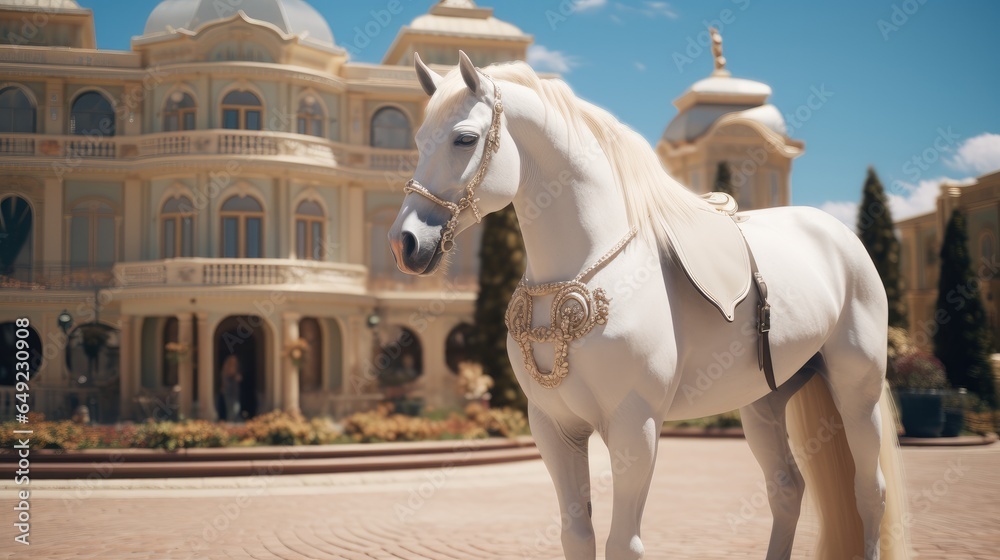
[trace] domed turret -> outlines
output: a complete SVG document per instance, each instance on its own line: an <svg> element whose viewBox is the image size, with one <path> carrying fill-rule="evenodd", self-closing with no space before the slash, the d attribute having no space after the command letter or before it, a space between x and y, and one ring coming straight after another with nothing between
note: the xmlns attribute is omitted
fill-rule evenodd
<svg viewBox="0 0 1000 560"><path fill-rule="evenodd" d="M722 53L722 39L717 30L711 29L715 68L710 76L694 83L673 102L678 112L665 129L656 149L664 165L673 176L697 192L702 193L722 188L733 190L742 210L781 205L790 203L789 179L791 160L803 153L804 143L789 137L787 123L778 108L766 102L772 93L771 86L757 81L732 77ZM722 186L714 184L721 164L728 164L735 184Z"/></svg>
<svg viewBox="0 0 1000 560"><path fill-rule="evenodd" d="M473 0L441 0L425 14L417 17L409 25L402 28L383 59L383 64L411 65L413 52L418 52L425 61L432 64L457 64L459 48L463 49L477 65L482 66L495 62L525 59L527 48L534 40L514 25L494 17L492 8L478 7Z"/></svg>

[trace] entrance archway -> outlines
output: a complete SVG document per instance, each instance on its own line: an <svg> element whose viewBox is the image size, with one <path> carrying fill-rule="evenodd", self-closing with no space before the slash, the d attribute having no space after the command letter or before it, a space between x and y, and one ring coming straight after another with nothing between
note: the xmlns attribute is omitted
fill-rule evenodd
<svg viewBox="0 0 1000 560"><path fill-rule="evenodd" d="M17 357L19 351L17 341L24 339L27 344L28 359L27 361L31 380L36 380L43 357L43 349L42 340L35 329L30 326L23 328L18 328L15 322L0 323L0 357L0 386L14 386L18 380L25 381L24 377L17 379L17 372L24 370L15 366L20 361ZM26 332L27 336L18 337Z"/></svg>
<svg viewBox="0 0 1000 560"><path fill-rule="evenodd" d="M251 418L257 415L260 403L264 401L267 388L267 370L266 353L268 333L264 320L258 316L230 316L223 320L217 328L215 333L216 357L214 380L216 392L216 408L220 419L226 419L231 421Z"/></svg>

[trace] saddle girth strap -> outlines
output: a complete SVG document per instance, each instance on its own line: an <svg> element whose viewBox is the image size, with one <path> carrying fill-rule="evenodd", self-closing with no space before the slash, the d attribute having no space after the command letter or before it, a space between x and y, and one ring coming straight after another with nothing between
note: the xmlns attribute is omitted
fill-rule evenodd
<svg viewBox="0 0 1000 560"><path fill-rule="evenodd" d="M757 313L758 348L758 368L764 372L765 378L771 391L777 391L773 366L769 337L770 325L770 306L767 300L768 293L766 285L756 263L751 247L744 236L744 241L747 245L747 249L753 281L758 296Z"/></svg>

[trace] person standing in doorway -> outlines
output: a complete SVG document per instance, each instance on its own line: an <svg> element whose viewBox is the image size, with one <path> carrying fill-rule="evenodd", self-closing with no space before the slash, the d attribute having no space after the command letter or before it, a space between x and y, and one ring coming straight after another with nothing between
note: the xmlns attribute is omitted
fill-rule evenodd
<svg viewBox="0 0 1000 560"><path fill-rule="evenodd" d="M222 413L220 413L220 419L230 421L235 421L240 419L241 406L240 401L240 391L242 378L239 360L235 354L231 354L225 360L222 366L221 377L221 389L220 394L222 401Z"/></svg>

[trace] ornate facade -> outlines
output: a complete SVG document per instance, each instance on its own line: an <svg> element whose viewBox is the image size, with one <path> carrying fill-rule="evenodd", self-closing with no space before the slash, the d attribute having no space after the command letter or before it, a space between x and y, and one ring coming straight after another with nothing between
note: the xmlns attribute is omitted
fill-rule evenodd
<svg viewBox="0 0 1000 560"><path fill-rule="evenodd" d="M431 407L458 403L453 372L472 313L478 276L478 229L465 235L446 277L414 278L397 272L385 239L417 157L412 142L426 101L411 66L413 48L444 64L460 44L481 64L524 57L531 38L468 0L443 0L400 32L382 65L353 63L322 17L303 0L246 0L231 4L206 0L166 0L154 9L128 52L96 50L93 13L70 0L0 0L0 251L0 345L9 351L16 317L28 317L36 367L31 382L35 410L59 419L85 404L96 421L170 415L213 419L236 403L246 416L274 409L300 409L307 414L341 415L380 400L378 374L394 367L419 375L416 391ZM0 365L0 415L10 416L14 372ZM300 340L309 344L303 356L293 351Z"/></svg>

